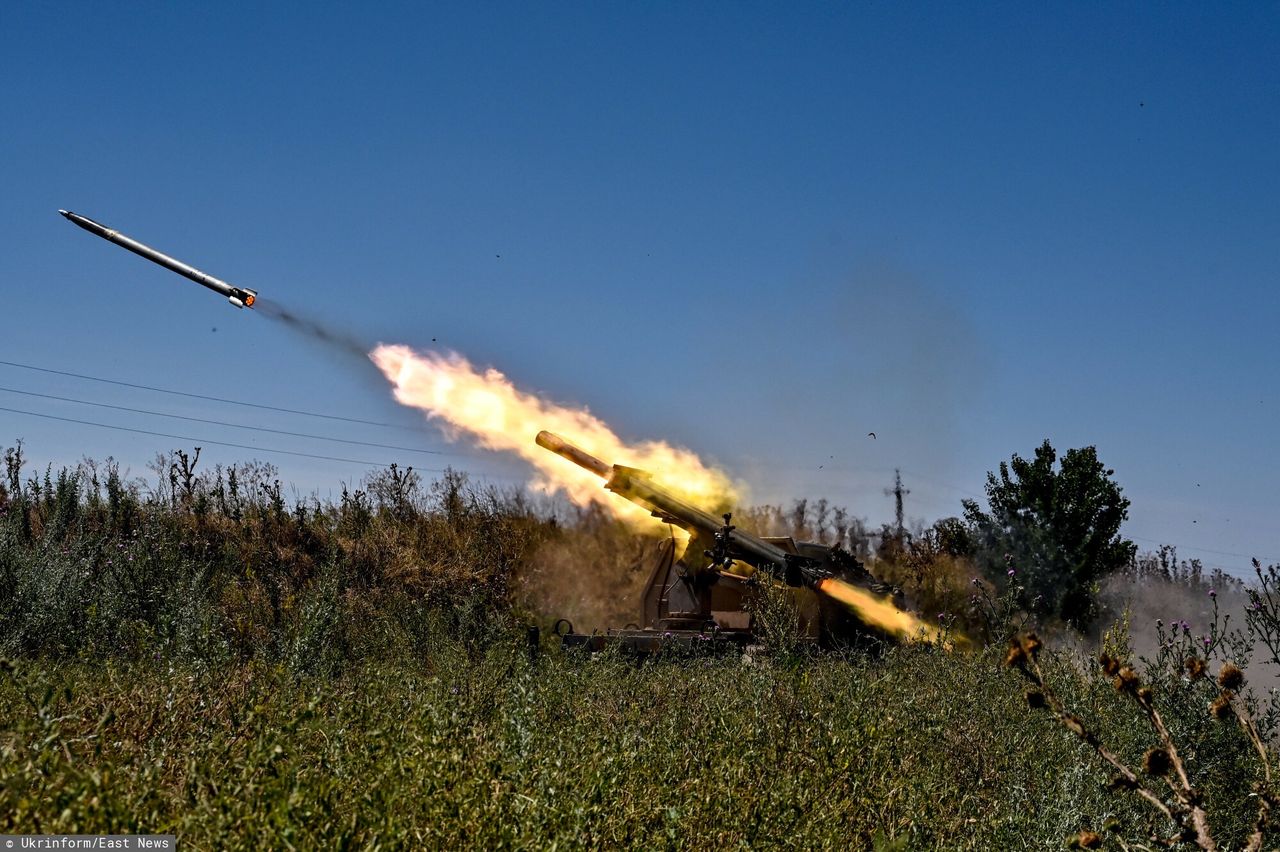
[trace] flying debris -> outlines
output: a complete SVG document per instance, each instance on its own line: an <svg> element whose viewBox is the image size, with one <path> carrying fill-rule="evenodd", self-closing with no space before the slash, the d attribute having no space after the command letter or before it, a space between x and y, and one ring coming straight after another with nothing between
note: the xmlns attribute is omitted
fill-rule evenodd
<svg viewBox="0 0 1280 852"><path fill-rule="evenodd" d="M86 217L64 210L58 210L60 214L80 227L225 296L231 304L239 308L252 307L257 299L257 292L251 289L236 287L192 267Z"/></svg>
<svg viewBox="0 0 1280 852"><path fill-rule="evenodd" d="M868 432L868 437L873 438L871 439L876 439L877 437L876 433L874 431L872 432Z"/></svg>

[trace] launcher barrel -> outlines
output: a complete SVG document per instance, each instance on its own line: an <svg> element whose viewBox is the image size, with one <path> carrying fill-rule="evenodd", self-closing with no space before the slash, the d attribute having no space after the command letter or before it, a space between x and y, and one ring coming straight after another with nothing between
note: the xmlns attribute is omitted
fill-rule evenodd
<svg viewBox="0 0 1280 852"><path fill-rule="evenodd" d="M721 517L685 501L654 482L646 472L621 465L609 465L553 433L542 431L535 438L538 445L605 479L606 489L648 510L657 518L686 530L708 542L720 542L726 556L746 562L758 568L779 574L786 573L792 580L799 576L793 571L808 561L788 553L778 546L731 526Z"/></svg>
<svg viewBox="0 0 1280 852"><path fill-rule="evenodd" d="M555 434L547 431L540 431L536 437L536 442L539 446L552 452L605 479L610 477L613 470L612 466L591 455Z"/></svg>

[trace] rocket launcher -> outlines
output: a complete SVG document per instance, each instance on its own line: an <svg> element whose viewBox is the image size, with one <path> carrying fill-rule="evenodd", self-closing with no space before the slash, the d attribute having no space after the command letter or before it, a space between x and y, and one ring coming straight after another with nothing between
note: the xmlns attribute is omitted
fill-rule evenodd
<svg viewBox="0 0 1280 852"><path fill-rule="evenodd" d="M694 538L710 544L704 554L715 568L725 571L737 560L782 580L791 586L816 587L822 580L832 577L835 572L824 563L831 551L820 547L821 555L789 552L778 545L738 529L731 522L731 513L719 517L677 497L653 481L649 473L635 468L606 463L551 432L543 431L536 436L536 444L603 478L606 489L648 510L656 518L685 530Z"/></svg>
<svg viewBox="0 0 1280 852"><path fill-rule="evenodd" d="M683 570L653 573L645 599L645 630L618 633L624 642L642 645L658 631L669 637L671 628L710 617L726 620L724 612L717 612L716 593L720 580L738 584L743 579L730 571L735 562L744 563L793 587L811 588L824 598L839 604L845 617L828 611L821 619L827 637L836 635L850 615L861 630L908 641L917 640L954 645L957 637L947 638L943 631L903 609L895 599L896 590L876 581L859 561L841 547L781 538L761 538L734 527L729 513L719 517L676 496L653 481L648 472L624 466L608 464L551 432L539 432L536 443L603 479L606 489L650 511L654 517L688 531L694 542L701 542L710 571L685 565ZM681 583L689 589L683 608L670 606ZM575 642L596 641L575 635Z"/></svg>

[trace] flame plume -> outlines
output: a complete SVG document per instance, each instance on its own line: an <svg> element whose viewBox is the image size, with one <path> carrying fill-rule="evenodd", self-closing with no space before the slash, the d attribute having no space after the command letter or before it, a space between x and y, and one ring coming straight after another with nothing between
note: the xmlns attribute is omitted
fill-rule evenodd
<svg viewBox="0 0 1280 852"><path fill-rule="evenodd" d="M642 508L624 499L605 499L601 478L538 447L534 440L541 429L573 436L574 442L587 452L602 459L638 467L650 472L666 489L696 505L716 509L737 504L740 488L724 473L704 463L694 452L655 441L627 444L602 421L585 409L558 405L515 387L511 380L496 369L478 369L457 352L416 352L407 346L380 344L368 355L392 385L397 402L422 410L431 419L439 422L452 441L463 437L488 450L516 453L537 471L532 487L545 493L561 492L582 507L595 501L619 518L641 529L660 523ZM858 587L830 578L819 581L816 589L847 606L865 622L904 640L945 641L941 630Z"/></svg>
<svg viewBox="0 0 1280 852"><path fill-rule="evenodd" d="M903 640L920 640L935 644L946 641L943 632L936 627L896 607L889 598L878 598L869 591L833 578L818 581L817 589L848 607L866 623Z"/></svg>
<svg viewBox="0 0 1280 852"><path fill-rule="evenodd" d="M423 410L429 418L440 422L450 439L465 437L484 449L515 453L530 463L538 474L531 486L545 493L562 492L578 506L598 502L618 517L638 527L660 523L641 508L625 500L605 499L602 480L535 445L536 434L543 429L570 435L586 451L608 461L643 468L679 496L700 505L720 507L736 504L740 489L725 474L703 463L694 452L654 441L626 444L605 423L585 409L560 406L514 386L510 379L496 369L478 369L457 352L416 352L407 346L380 344L368 355L392 385L397 402Z"/></svg>

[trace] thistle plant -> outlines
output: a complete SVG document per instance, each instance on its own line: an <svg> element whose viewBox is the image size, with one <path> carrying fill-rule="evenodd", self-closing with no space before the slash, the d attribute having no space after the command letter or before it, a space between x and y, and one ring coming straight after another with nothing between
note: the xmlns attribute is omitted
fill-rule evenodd
<svg viewBox="0 0 1280 852"><path fill-rule="evenodd" d="M1022 673L1031 685L1025 696L1031 709L1045 710L1115 770L1108 789L1132 792L1172 823L1175 831L1166 835L1154 834L1149 841L1164 848L1189 842L1206 851L1220 848L1211 832L1204 794L1193 785L1187 762L1156 703L1154 690L1132 666L1105 649L1096 660L1118 693L1132 701L1155 734L1156 741L1143 755L1140 773L1119 756L1084 719L1070 710L1048 682L1041 664L1042 641L1033 632L1013 639L1005 658L1006 665ZM1228 661L1219 668L1214 699L1208 706L1209 715L1220 721L1235 720L1260 760L1261 777L1253 788L1258 810L1245 850L1261 850L1267 834L1272 807L1276 804L1268 748L1239 694L1246 680L1242 669ZM1209 665L1204 657L1190 655L1184 660L1182 678L1191 685L1207 681ZM1101 848L1101 835L1085 830L1068 841L1075 848ZM1212 639L1205 646L1214 647Z"/></svg>
<svg viewBox="0 0 1280 852"><path fill-rule="evenodd" d="M1030 612L1023 604L1026 591L1011 560L1008 560L1006 572L1007 581L1001 591L985 580L977 578L970 580L974 590L969 600L972 617L986 642L997 646L1012 639L1029 629L1032 617ZM1032 600L1033 605L1039 605L1038 597Z"/></svg>

